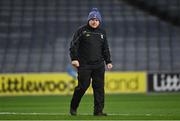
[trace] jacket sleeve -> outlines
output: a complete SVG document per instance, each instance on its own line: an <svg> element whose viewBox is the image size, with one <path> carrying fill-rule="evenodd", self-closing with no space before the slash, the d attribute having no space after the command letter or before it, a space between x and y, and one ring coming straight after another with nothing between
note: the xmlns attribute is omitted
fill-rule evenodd
<svg viewBox="0 0 180 121"><path fill-rule="evenodd" d="M109 48L108 42L106 36L106 32L104 32L104 39L103 52L103 56L106 63L107 64L112 62Z"/></svg>
<svg viewBox="0 0 180 121"><path fill-rule="evenodd" d="M80 40L80 36L82 36L78 33L80 33L78 29L75 33L74 32L73 38L70 44L70 50L69 48L71 60L78 60L78 51Z"/></svg>

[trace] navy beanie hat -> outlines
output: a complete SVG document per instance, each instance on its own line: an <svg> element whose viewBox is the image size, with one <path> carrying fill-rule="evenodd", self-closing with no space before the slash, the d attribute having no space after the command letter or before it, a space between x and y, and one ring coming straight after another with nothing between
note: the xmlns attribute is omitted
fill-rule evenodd
<svg viewBox="0 0 180 121"><path fill-rule="evenodd" d="M97 8L92 8L92 9L88 16L88 20L87 18L88 21L94 18L98 19L101 23L102 22L102 18L100 13Z"/></svg>

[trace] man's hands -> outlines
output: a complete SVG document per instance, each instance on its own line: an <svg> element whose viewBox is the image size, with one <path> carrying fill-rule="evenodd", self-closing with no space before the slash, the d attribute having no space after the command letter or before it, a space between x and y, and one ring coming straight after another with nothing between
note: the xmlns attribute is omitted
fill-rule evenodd
<svg viewBox="0 0 180 121"><path fill-rule="evenodd" d="M113 66L111 63L109 63L106 65L108 70L111 70Z"/></svg>
<svg viewBox="0 0 180 121"><path fill-rule="evenodd" d="M73 60L71 63L73 66L77 68L78 66L79 68L79 61L77 60Z"/></svg>

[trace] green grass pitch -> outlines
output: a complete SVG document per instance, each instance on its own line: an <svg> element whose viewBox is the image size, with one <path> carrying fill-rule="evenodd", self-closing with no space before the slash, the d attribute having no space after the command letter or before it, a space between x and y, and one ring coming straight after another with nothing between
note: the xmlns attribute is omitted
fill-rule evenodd
<svg viewBox="0 0 180 121"><path fill-rule="evenodd" d="M85 95L82 99L81 103L79 107L77 116L69 116L69 104L72 96L28 96L6 97L0 97L0 120L180 120L180 93L160 93L156 94L122 94L106 95L105 103L105 107L104 111L110 115L105 117L101 117L93 116L93 95Z"/></svg>

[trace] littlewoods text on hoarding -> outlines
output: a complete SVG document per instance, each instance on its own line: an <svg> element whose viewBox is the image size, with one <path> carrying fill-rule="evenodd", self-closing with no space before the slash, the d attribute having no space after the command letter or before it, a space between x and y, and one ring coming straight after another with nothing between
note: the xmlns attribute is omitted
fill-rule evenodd
<svg viewBox="0 0 180 121"><path fill-rule="evenodd" d="M74 89L77 85L78 81L66 74L54 74L48 73L46 74L8 74L10 75L2 74L0 76L0 95L35 95L54 94L58 94L62 95L67 94L72 94ZM105 87L106 93L127 93L146 92L146 85L145 74L143 73L131 73L133 74L127 73L109 73L106 75L105 82ZM87 91L88 94L92 94L92 88L89 88Z"/></svg>
<svg viewBox="0 0 180 121"><path fill-rule="evenodd" d="M22 76L20 79L14 78L15 79L9 78L5 79L5 77L2 77L0 85L1 85L0 92L0 93L5 92L22 92L20 91L25 92L38 92L42 91L43 92L48 91L52 92L56 90L61 91L59 92L64 91L67 89L71 91L73 91L76 84L74 80L72 80L67 83L66 81L62 80L56 81L56 82L52 80L48 80L44 81L45 82L40 81L24 80L26 79Z"/></svg>

